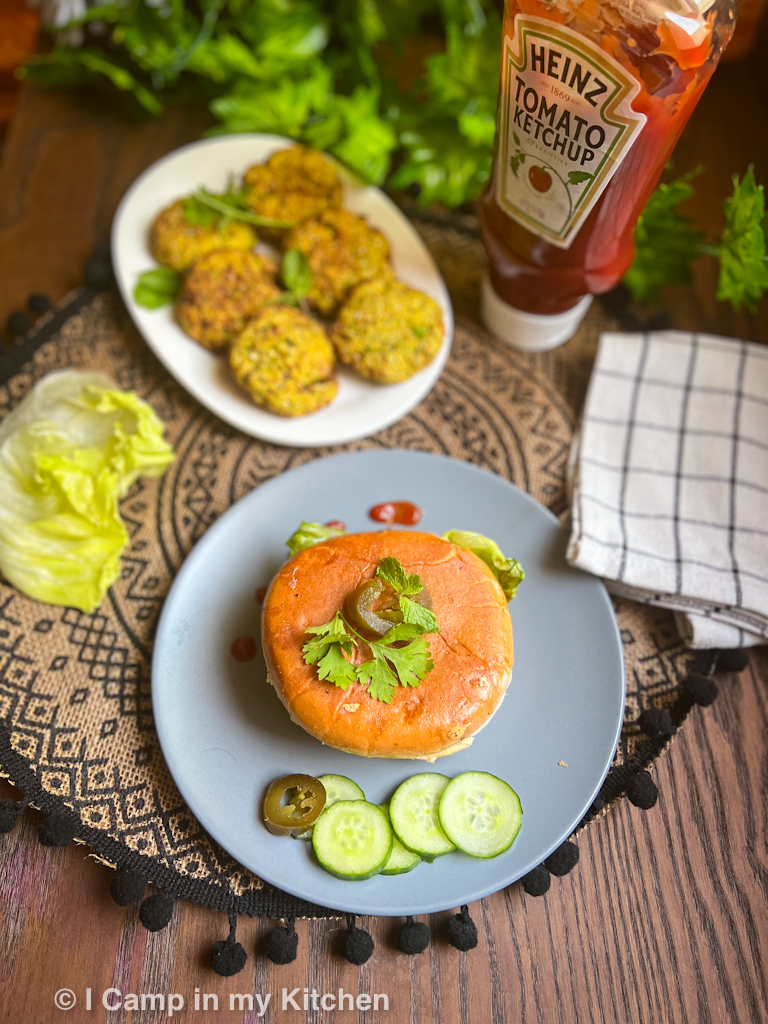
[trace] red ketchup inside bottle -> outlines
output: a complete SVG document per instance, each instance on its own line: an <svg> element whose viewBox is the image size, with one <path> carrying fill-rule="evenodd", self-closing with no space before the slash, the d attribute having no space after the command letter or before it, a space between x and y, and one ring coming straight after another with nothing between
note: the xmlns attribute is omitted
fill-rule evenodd
<svg viewBox="0 0 768 1024"><path fill-rule="evenodd" d="M632 262L634 226L734 29L733 0L627 0L506 0L502 48L502 80L493 175L480 204L482 235L489 259L490 284L496 296L515 309L536 314L557 314L573 308L585 295L603 293L616 285Z"/></svg>
<svg viewBox="0 0 768 1024"><path fill-rule="evenodd" d="M373 521L383 523L410 526L418 524L422 515L422 509L413 503L405 501L393 501L380 504L373 507L369 512L369 516Z"/></svg>

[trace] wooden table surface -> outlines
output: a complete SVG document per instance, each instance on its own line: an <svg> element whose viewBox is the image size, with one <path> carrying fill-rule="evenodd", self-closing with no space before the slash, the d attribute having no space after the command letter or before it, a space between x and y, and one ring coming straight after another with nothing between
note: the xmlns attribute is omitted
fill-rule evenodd
<svg viewBox="0 0 768 1024"><path fill-rule="evenodd" d="M763 647L740 676L721 677L721 696L709 710L695 710L669 752L653 769L661 793L656 808L644 813L625 801L579 836L580 865L542 898L527 897L518 886L471 906L481 936L478 949L462 955L438 936L446 915L433 916L433 946L412 959L396 951L391 920L365 920L378 948L360 970L333 953L338 922L299 922L299 959L280 968L253 952L271 924L243 918L237 935L250 954L246 971L232 979L218 978L204 962L213 943L225 936L223 916L180 902L168 929L151 935L138 923L136 909L120 910L109 897L112 872L94 861L81 845L54 852L36 843L37 814L27 812L14 833L0 838L0 1022L31 1024L168 1020L161 1011L107 1013L100 1003L102 991L183 994L187 1008L173 1019L255 1022L256 1012L228 1012L229 994L251 991L273 996L264 1021L414 1024L668 1024L757 1024L768 1020L768 652ZM154 122L133 127L92 99L24 89L4 147L0 169L0 322L34 290L59 298L81 281L81 269L95 241L106 240L115 205L130 182L160 155L200 135L208 116L179 109ZM768 183L768 89L763 60L756 59L719 69L675 152L677 171L705 164L690 211L701 225L717 231L731 175L754 161L758 180ZM666 298L678 325L768 342L768 299L757 317L737 316L713 299L713 267L701 260L694 287L677 289ZM389 1011L280 1012L280 990L308 989L388 994ZM63 986L74 990L80 1001L69 1013L55 1009L53 995ZM219 1012L192 1009L196 989L219 995ZM94 1009L83 1007L85 988L92 989ZM0 783L0 797L12 791Z"/></svg>

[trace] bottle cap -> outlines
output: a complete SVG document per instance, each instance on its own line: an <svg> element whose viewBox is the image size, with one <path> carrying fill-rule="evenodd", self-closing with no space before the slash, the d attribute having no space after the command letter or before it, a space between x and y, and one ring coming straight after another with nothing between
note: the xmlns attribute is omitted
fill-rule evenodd
<svg viewBox="0 0 768 1024"><path fill-rule="evenodd" d="M487 329L498 338L515 348L528 351L544 351L559 346L573 335L584 317L592 301L592 295L586 295L572 308L560 313L548 315L534 314L520 310L506 303L495 293L487 274L482 283L481 317Z"/></svg>

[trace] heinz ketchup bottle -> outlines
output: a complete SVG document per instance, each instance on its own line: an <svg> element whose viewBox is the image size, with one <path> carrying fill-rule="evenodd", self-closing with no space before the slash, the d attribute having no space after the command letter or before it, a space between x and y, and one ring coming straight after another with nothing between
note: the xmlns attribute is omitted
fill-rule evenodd
<svg viewBox="0 0 768 1024"><path fill-rule="evenodd" d="M493 176L480 204L481 227L489 261L489 276L483 288L483 318L490 331L519 348L544 349L561 343L574 332L594 295L612 289L632 262L634 225L734 30L734 0L531 0L506 0L502 48L501 86Z"/></svg>

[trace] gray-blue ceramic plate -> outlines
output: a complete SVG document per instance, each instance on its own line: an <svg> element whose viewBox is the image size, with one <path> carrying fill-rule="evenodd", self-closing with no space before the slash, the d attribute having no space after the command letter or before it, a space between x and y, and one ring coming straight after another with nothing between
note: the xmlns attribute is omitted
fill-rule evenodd
<svg viewBox="0 0 768 1024"><path fill-rule="evenodd" d="M364 451L316 460L268 481L234 505L211 527L186 560L168 595L158 628L152 670L153 709L162 749L178 788L203 827L231 855L263 879L306 900L355 914L400 915L434 912L474 901L515 881L539 863L570 834L591 803L609 767L621 729L624 700L622 647L607 593L599 581L567 566L564 557L566 537L552 513L510 483L464 462L412 451ZM301 520L343 520L351 532L376 528L366 514L373 505L389 500L409 500L425 510L419 529L441 534L452 527L473 530L495 538L505 553L521 560L527 576L511 606L515 645L514 677L501 708L470 748L426 766L425 762L363 758L326 747L294 724L266 680L263 660L239 663L230 656L231 641L242 635L261 636L255 590L269 581L286 556L285 541ZM293 772L347 775L360 785L371 802L384 802L404 779L426 769L454 776L466 770L486 770L509 782L519 794L524 812L522 828L511 849L493 860L477 860L457 852L400 875L345 882L326 873L314 859L310 843L270 835L259 814L266 786L275 778Z"/></svg>

